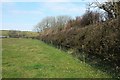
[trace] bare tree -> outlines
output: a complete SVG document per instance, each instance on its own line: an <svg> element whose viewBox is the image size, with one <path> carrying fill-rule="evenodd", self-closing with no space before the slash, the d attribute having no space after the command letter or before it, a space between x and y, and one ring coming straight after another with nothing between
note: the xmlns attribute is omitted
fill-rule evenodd
<svg viewBox="0 0 120 80"><path fill-rule="evenodd" d="M46 17L41 20L41 22L40 22L34 27L37 32L43 31L45 29L55 27L53 28L58 27L64 27L66 24L71 18L70 16L56 16L58 17L48 16L50 17Z"/></svg>
<svg viewBox="0 0 120 80"><path fill-rule="evenodd" d="M101 3L96 0L94 1L96 2L91 3L91 5L95 4L94 5L93 7L97 7L105 11L106 11L107 15L108 15L108 19L115 18L117 18L120 14L120 0L108 0L107 2Z"/></svg>
<svg viewBox="0 0 120 80"><path fill-rule="evenodd" d="M82 26L86 26L86 25L98 23L100 21L101 15L100 16L99 12L87 11L85 11L87 12L83 15L81 20L80 23Z"/></svg>
<svg viewBox="0 0 120 80"><path fill-rule="evenodd" d="M57 16L56 18L57 26L60 27L64 27L71 18L70 16Z"/></svg>

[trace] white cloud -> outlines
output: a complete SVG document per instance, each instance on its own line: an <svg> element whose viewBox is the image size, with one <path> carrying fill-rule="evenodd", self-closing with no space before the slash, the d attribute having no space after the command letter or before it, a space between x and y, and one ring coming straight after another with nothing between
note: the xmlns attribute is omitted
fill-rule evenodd
<svg viewBox="0 0 120 80"><path fill-rule="evenodd" d="M118 0L1 0L0 2L96 2L96 1L100 2L104 2L111 1L118 2Z"/></svg>
<svg viewBox="0 0 120 80"><path fill-rule="evenodd" d="M13 14L30 14L37 15L35 14L43 15L44 13L38 10L27 11L23 10L11 10L13 11L9 11Z"/></svg>
<svg viewBox="0 0 120 80"><path fill-rule="evenodd" d="M53 3L49 4L51 3L44 3L43 5L50 10L54 12L60 12L66 14L73 14L71 13L79 14L83 14L84 13L86 9L85 6L81 6L81 4L77 5L75 4L77 3L68 2L70 3L65 2L67 3L58 3L60 2L56 3L57 2ZM84 5L85 5L85 4L84 3Z"/></svg>
<svg viewBox="0 0 120 80"><path fill-rule="evenodd" d="M95 2L97 0L0 0L3 2ZM99 0L97 1L104 2L108 0L106 0Z"/></svg>
<svg viewBox="0 0 120 80"><path fill-rule="evenodd" d="M33 24L22 24L10 23L3 23L2 25L2 29L0 30L24 30L22 31L27 30L32 30L33 26Z"/></svg>
<svg viewBox="0 0 120 80"><path fill-rule="evenodd" d="M0 29L2 25L2 3L0 3Z"/></svg>
<svg viewBox="0 0 120 80"><path fill-rule="evenodd" d="M0 0L3 2L69 2L71 0Z"/></svg>
<svg viewBox="0 0 120 80"><path fill-rule="evenodd" d="M70 2L70 0L44 0L44 2Z"/></svg>
<svg viewBox="0 0 120 80"><path fill-rule="evenodd" d="M37 8L33 10L24 10L24 7L23 10L19 9L18 10L18 6L19 6L21 5L16 6L16 2L9 2L11 3L7 2L9 3L3 3L4 5L3 4L4 10L3 8L4 12L3 10L4 13L9 13L13 16L14 16L18 14L22 14L22 15L26 14L37 15L43 15L44 14L42 10L43 9ZM30 2L26 3L29 4L29 3ZM26 8L27 8L27 7L26 6ZM29 7L28 6L28 8L29 8ZM4 15L4 14L3 13L3 15Z"/></svg>

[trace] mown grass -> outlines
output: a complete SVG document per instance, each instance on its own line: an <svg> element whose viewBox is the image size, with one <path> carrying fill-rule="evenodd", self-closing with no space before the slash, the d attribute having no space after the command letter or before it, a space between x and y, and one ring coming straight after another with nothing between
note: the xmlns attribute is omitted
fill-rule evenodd
<svg viewBox="0 0 120 80"><path fill-rule="evenodd" d="M110 78L111 76L106 73L103 72L90 66L91 65L86 64L81 61L77 60L77 59L72 57L71 55L64 52L46 44L38 40L26 39L16 39L11 38L7 39L3 39L2 42L2 77L5 78Z"/></svg>

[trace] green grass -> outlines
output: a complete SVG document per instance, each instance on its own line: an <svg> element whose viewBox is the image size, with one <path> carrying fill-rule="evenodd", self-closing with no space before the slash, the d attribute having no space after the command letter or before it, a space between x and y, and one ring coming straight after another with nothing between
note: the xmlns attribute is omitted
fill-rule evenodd
<svg viewBox="0 0 120 80"><path fill-rule="evenodd" d="M3 39L2 42L3 43L2 46L2 71L3 69L2 74L3 78L110 78L111 76L101 71L94 68L89 65L82 62L77 59L72 57L71 55L64 52L46 44L38 40L26 39L14 39L10 38L8 39Z"/></svg>

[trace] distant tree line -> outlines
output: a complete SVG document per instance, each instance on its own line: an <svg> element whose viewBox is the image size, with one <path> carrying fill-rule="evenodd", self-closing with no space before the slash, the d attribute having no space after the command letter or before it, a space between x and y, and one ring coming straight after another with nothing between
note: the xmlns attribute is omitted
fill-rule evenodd
<svg viewBox="0 0 120 80"><path fill-rule="evenodd" d="M36 38L38 35L39 34L35 32L25 31L21 31L13 30L9 30L7 34L10 38Z"/></svg>

